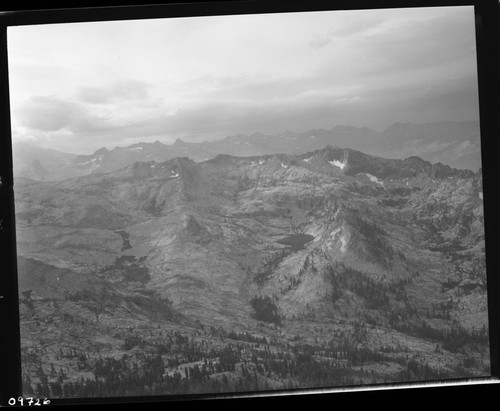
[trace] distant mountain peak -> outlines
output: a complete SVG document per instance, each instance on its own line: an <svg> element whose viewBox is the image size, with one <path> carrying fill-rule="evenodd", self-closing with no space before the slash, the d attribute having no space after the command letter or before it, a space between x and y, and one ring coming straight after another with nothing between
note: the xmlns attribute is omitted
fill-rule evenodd
<svg viewBox="0 0 500 411"><path fill-rule="evenodd" d="M343 156L347 156L349 152L357 151L352 149L344 147L341 147L337 145L328 145L324 148L317 151L320 152L325 153L326 156L334 157Z"/></svg>
<svg viewBox="0 0 500 411"><path fill-rule="evenodd" d="M111 151L106 148L107 147L103 147L99 149L93 154L95 155L106 154L110 152Z"/></svg>
<svg viewBox="0 0 500 411"><path fill-rule="evenodd" d="M174 141L173 146L177 146L186 145L187 143L183 140L179 138L178 138Z"/></svg>
<svg viewBox="0 0 500 411"><path fill-rule="evenodd" d="M404 126L408 125L408 123L395 122L383 130L383 133L389 132L393 132L401 130Z"/></svg>
<svg viewBox="0 0 500 411"><path fill-rule="evenodd" d="M336 125L332 130L332 131L337 132L341 132L357 130L357 128L353 126L345 125Z"/></svg>
<svg viewBox="0 0 500 411"><path fill-rule="evenodd" d="M226 154L218 154L213 158L207 161L210 163L217 164L231 164L235 162L236 161L238 161L242 158Z"/></svg>

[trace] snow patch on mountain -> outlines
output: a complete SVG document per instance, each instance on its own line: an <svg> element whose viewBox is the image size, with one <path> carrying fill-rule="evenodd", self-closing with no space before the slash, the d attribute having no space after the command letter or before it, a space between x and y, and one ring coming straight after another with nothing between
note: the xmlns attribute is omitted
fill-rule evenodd
<svg viewBox="0 0 500 411"><path fill-rule="evenodd" d="M94 158L91 159L85 162L79 163L77 164L80 166L91 164L99 161L102 160L103 156L104 155L99 155L98 157Z"/></svg>
<svg viewBox="0 0 500 411"><path fill-rule="evenodd" d="M377 177L370 174L366 173L366 175L370 180L370 181L380 185L382 186L385 184L377 178Z"/></svg>
<svg viewBox="0 0 500 411"><path fill-rule="evenodd" d="M339 160L332 160L334 161L329 161L330 164L343 170L347 164L347 161L343 162L337 161Z"/></svg>
<svg viewBox="0 0 500 411"><path fill-rule="evenodd" d="M342 226L340 240L341 245L340 250L343 253L345 253L347 249L348 240L347 236L343 227Z"/></svg>

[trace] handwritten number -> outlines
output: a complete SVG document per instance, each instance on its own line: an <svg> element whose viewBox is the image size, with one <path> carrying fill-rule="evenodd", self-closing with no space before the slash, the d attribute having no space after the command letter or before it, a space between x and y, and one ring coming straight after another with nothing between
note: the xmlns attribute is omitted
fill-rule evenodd
<svg viewBox="0 0 500 411"><path fill-rule="evenodd" d="M35 402L33 397L27 397L25 400L23 397L19 397L16 402L16 399L12 397L8 400L8 405L12 406L16 405L17 402L19 402L21 406L25 406L24 402L26 399L26 405L30 406L32 405L39 406L44 405L48 405L51 403L49 399L45 398L42 403L40 399L41 398L37 398L36 397Z"/></svg>

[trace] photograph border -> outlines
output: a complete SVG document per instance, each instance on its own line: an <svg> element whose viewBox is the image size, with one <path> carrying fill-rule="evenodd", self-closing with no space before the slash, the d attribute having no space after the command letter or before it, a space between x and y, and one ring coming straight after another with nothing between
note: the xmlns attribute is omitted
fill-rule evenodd
<svg viewBox="0 0 500 411"><path fill-rule="evenodd" d="M315 0L222 0L210 2L195 0L189 1L179 0L174 2L166 1L144 5L115 1L99 2L99 6L75 2L71 6L49 5L37 3L37 9L30 9L30 5L16 4L17 8L0 11L0 90L0 248L2 255L2 272L0 276L0 316L2 327L0 331L0 406L7 405L10 398L22 397L19 304L17 277L17 266L13 170L10 111L7 35L8 28L13 26L43 24L198 16L312 11L455 6L474 6L475 14L481 145L484 200L485 238L487 273L487 290L491 359L491 378L473 380L455 383L386 385L363 388L358 387L327 390L302 390L295 392L268 392L209 395L80 399L52 399L53 405L72 404L100 404L147 403L151 405L172 401L192 402L201 399L266 399L278 401L286 397L293 405L300 397L318 394L329 394L343 393L346 401L353 401L352 394L360 393L358 398L367 401L381 391L402 391L411 398L419 399L422 393L441 391L444 396L462 396L471 387L477 390L497 390L500 377L499 350L500 291L499 278L500 266L495 243L500 227L498 213L500 207L495 190L500 174L497 167L500 135L499 120L499 34L498 30L499 8L497 0L445 1L416 0L412 1L366 0L337 1Z"/></svg>

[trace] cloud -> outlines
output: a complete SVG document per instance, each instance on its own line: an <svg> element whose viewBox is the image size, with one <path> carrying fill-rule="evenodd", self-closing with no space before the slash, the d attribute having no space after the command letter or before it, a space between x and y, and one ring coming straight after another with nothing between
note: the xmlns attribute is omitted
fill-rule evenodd
<svg viewBox="0 0 500 411"><path fill-rule="evenodd" d="M180 107L175 114L166 114L127 126L120 134L129 136L133 134L145 136L187 136L192 139L201 140L208 140L215 137L222 138L228 135L244 133L249 134L259 131L269 133L279 133L286 129L304 130L309 128L322 127L333 127L335 121L334 116L336 105L344 105L345 101L337 101L325 98L316 99L284 100L276 101L272 100L255 102L247 100L233 101L201 101L196 104Z"/></svg>
<svg viewBox="0 0 500 411"><path fill-rule="evenodd" d="M74 102L62 100L58 98L47 96L34 96L21 107L17 109L16 115L17 121L25 127L31 129L46 132L58 131L62 129L67 129L76 132L84 130L100 128L104 124L106 120L97 116L93 115L83 106Z"/></svg>
<svg viewBox="0 0 500 411"><path fill-rule="evenodd" d="M239 92L247 86L243 80L226 81L227 90L218 85L213 92L200 95L197 100L161 101L146 100L142 109L135 103L110 104L101 107L99 112L92 110L97 105L48 97L34 97L17 113L17 119L33 135L42 137L51 134L51 144L65 145L68 152L90 152L103 146L111 147L156 139L168 141L179 137L194 141L210 140L240 133L251 134L258 131L266 133L279 133L286 129L297 131L318 128L330 129L339 123L383 129L395 122L422 122L469 119L477 119L478 113L476 77L471 75L438 81L434 79L416 83L410 81L405 85L389 86L383 83L376 88L367 89L361 85L350 85L312 88L307 80L302 93L300 83L292 87L293 93L278 93L285 84L277 85L275 90L269 94L276 98L263 98L257 90L258 98L242 98L249 95ZM255 83L261 87L265 85L264 81Z"/></svg>
<svg viewBox="0 0 500 411"><path fill-rule="evenodd" d="M108 104L113 102L117 102L131 100L142 100L148 98L148 86L142 82L134 80L123 80L106 87L82 87L77 91L76 96L80 101L92 104Z"/></svg>
<svg viewBox="0 0 500 411"><path fill-rule="evenodd" d="M327 35L317 33L310 39L308 43L312 48L316 49L320 49L326 46L331 43L332 43L333 39L333 38Z"/></svg>
<svg viewBox="0 0 500 411"><path fill-rule="evenodd" d="M437 74L441 71L457 72L458 70L471 72L475 67L475 50L474 21L469 14L461 12L451 12L447 14L429 15L424 18L417 18L399 21L395 20L385 26L377 32L364 39L363 48L365 60L365 73L381 73L386 72L398 74L405 74L419 70L432 70L432 74Z"/></svg>
<svg viewBox="0 0 500 411"><path fill-rule="evenodd" d="M404 85L393 86L383 85L378 88L365 91L362 95L363 99L356 102L351 109L346 105L340 106L337 115L345 120L346 124L359 124L363 122L366 126L379 129L383 129L396 122L424 123L431 122L471 120L477 120L479 115L477 80L474 75L465 76L446 79L431 79L419 82L409 82Z"/></svg>
<svg viewBox="0 0 500 411"><path fill-rule="evenodd" d="M331 24L327 25L327 28L313 33L307 44L314 49L322 49L329 45L335 46L339 42L344 42L355 41L361 37L366 37L370 36L378 30L383 25L387 18L386 13L382 14L377 11L367 11L363 14L356 12L347 12L337 12L331 15Z"/></svg>
<svg viewBox="0 0 500 411"><path fill-rule="evenodd" d="M94 148L150 139L189 138L201 140L241 133L280 132L286 129L329 128L339 124L384 128L396 121L422 122L446 120L477 115L477 96L474 47L473 9L379 10L375 12L299 13L222 18L178 19L163 21L67 26L62 36L60 26L25 32L21 27L11 44L13 123L18 135L50 137L52 142L72 142ZM50 67L60 71L43 70L43 79L36 75L38 67Z"/></svg>

